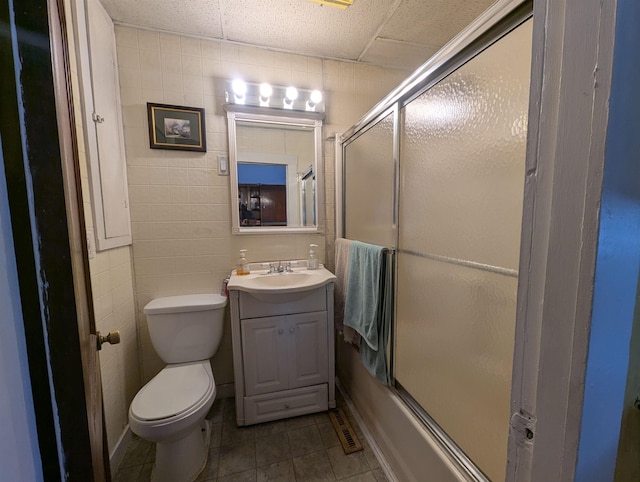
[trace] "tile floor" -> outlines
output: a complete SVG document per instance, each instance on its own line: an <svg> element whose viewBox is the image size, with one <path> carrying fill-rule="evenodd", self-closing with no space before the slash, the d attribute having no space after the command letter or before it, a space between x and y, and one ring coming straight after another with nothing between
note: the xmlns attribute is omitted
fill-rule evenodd
<svg viewBox="0 0 640 482"><path fill-rule="evenodd" d="M309 415L246 427L237 427L235 420L235 404L233 398L216 400L207 418L212 423L211 440L208 463L197 481L272 481L287 482L302 481L306 482L323 481L378 482L387 480L373 452L369 447L343 399L338 396L338 404L344 411L364 447L363 451L345 455L327 413ZM155 453L153 444L142 440L134 435L121 464L114 478L114 482L149 482Z"/></svg>

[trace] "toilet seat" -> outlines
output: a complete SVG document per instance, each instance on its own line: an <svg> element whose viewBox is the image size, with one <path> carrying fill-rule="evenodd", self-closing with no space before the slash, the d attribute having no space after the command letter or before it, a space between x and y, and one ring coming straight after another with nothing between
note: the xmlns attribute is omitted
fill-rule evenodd
<svg viewBox="0 0 640 482"><path fill-rule="evenodd" d="M207 361L201 362L173 365L166 367L140 390L132 402L130 408L130 414L140 422L152 422L169 421L166 419L179 418L199 408L202 404L207 402L215 388L215 384L208 359Z"/></svg>

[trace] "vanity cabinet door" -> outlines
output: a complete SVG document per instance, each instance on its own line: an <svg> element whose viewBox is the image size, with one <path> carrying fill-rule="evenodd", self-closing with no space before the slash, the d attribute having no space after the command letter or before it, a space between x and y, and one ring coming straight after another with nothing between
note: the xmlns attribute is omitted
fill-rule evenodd
<svg viewBox="0 0 640 482"><path fill-rule="evenodd" d="M328 382L328 345L327 322L327 311L307 313L287 316L289 352L289 388L296 388L320 384Z"/></svg>
<svg viewBox="0 0 640 482"><path fill-rule="evenodd" d="M242 321L241 331L245 376L245 391L247 396L261 394L289 389L288 362L288 346L289 332L287 328L287 317L283 316L260 318Z"/></svg>

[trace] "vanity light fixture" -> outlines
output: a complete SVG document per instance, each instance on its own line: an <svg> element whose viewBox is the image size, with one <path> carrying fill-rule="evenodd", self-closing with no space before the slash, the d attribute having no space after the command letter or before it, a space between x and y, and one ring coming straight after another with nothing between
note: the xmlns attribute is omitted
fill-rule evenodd
<svg viewBox="0 0 640 482"><path fill-rule="evenodd" d="M270 84L266 83L262 83L259 88L260 97L259 98L259 105L262 107L269 107L270 98L273 93L273 89Z"/></svg>
<svg viewBox="0 0 640 482"><path fill-rule="evenodd" d="M322 97L323 99L322 93L318 90L313 90L310 95L309 98L306 103L305 110L308 111L315 111L316 107L316 105L322 102Z"/></svg>
<svg viewBox="0 0 640 482"><path fill-rule="evenodd" d="M235 79L232 83L232 88L234 95L234 103L239 104L245 104L245 97L247 90L247 84L243 80L239 79Z"/></svg>
<svg viewBox="0 0 640 482"><path fill-rule="evenodd" d="M295 101L298 97L298 92L296 88L291 86L286 89L285 99L284 97L283 101L283 105L285 109L292 109L293 105L293 101Z"/></svg>
<svg viewBox="0 0 640 482"><path fill-rule="evenodd" d="M324 95L320 90L299 89L294 86L277 86L266 83L258 83L246 82L240 79L235 79L226 81L225 98L225 102L232 104L259 107L276 108L296 111L319 112L321 113L325 111L325 106Z"/></svg>

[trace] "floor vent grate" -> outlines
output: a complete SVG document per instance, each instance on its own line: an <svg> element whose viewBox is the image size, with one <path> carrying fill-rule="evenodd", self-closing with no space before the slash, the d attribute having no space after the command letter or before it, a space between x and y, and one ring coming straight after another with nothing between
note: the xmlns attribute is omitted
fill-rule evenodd
<svg viewBox="0 0 640 482"><path fill-rule="evenodd" d="M363 447L345 415L342 409L340 409L329 411L329 417L340 440L345 454L349 454L355 452L363 450Z"/></svg>

